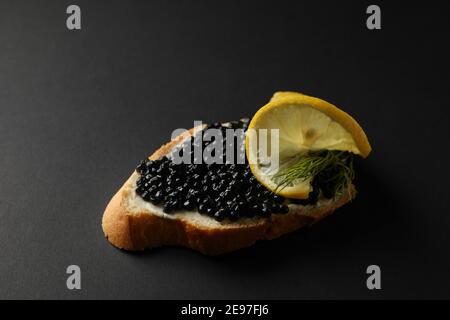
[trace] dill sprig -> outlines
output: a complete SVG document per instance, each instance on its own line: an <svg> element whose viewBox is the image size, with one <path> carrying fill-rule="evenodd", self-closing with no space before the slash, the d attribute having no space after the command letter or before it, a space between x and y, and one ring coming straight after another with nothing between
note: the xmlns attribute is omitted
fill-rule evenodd
<svg viewBox="0 0 450 320"><path fill-rule="evenodd" d="M330 195L335 196L340 195L346 190L353 180L355 176L353 166L353 154L343 151L328 151L311 152L301 157L292 165L280 171L274 175L274 179L277 184L276 190L281 190L288 186L293 185L298 181L304 181L309 179L313 179L315 185L319 185L323 191L327 191Z"/></svg>

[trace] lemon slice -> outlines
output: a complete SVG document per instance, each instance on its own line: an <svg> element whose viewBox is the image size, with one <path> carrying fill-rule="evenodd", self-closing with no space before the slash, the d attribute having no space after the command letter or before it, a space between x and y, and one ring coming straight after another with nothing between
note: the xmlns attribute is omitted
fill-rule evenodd
<svg viewBox="0 0 450 320"><path fill-rule="evenodd" d="M372 150L366 135L355 119L335 106L321 99L294 92L276 92L270 102L258 110L250 122L246 139L246 154L250 164L250 169L258 181L269 189L285 197L301 199L307 198L311 189L311 179L298 181L281 189L277 189L277 184L274 180L274 176L282 169L288 167L301 156L312 151L331 150L348 151L366 158ZM261 129L267 129L268 149L270 154L270 143L271 129L278 129L279 139L278 151L279 155L279 165L274 169L259 161L260 154L258 142L256 148L250 146ZM257 135L248 134L253 130ZM251 162L250 159L257 159Z"/></svg>

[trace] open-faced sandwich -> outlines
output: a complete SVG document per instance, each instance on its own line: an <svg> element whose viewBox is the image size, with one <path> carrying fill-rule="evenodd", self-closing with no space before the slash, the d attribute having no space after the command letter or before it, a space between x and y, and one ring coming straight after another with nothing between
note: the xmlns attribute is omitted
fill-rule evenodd
<svg viewBox="0 0 450 320"><path fill-rule="evenodd" d="M355 196L353 160L355 156L367 157L371 151L371 147L363 130L351 116L326 101L294 92L277 92L270 102L257 111L251 120L247 119L206 125L200 124L189 130L182 131L140 163L130 177L113 197L104 212L102 226L107 239L117 247L128 250L139 250L167 245L185 246L209 255L216 255L252 245L259 240L272 239L316 222L351 200Z"/></svg>

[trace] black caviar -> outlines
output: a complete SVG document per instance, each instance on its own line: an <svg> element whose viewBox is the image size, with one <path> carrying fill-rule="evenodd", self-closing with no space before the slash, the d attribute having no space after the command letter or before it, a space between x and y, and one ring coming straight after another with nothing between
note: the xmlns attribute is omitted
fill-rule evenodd
<svg viewBox="0 0 450 320"><path fill-rule="evenodd" d="M224 154L220 155L223 159L223 164L196 164L193 147L189 155L192 164L176 164L170 159L165 156L157 160L143 160L136 169L140 176L137 182L136 193L144 200L163 207L163 211L167 213L174 213L180 210L196 210L200 213L213 217L218 221L228 219L235 221L242 217L268 217L271 213L284 214L289 211L286 199L270 191L258 182L251 172L245 157L239 159L236 151L233 160L228 162ZM226 125L215 123L206 128L222 129L224 149L227 143L234 143L235 148L239 147L237 141L238 137L233 137L234 141L228 141L225 137L225 130L230 128L235 129L242 129L241 133L247 130L249 119L242 119L238 121L233 121ZM314 188L307 200L290 200L295 203L304 204L316 204L319 194L319 188ZM202 130L189 141L193 146L201 140L203 150L217 141L206 141L197 139L206 132ZM179 148L174 152L183 152L183 148ZM230 162L242 164L227 164Z"/></svg>

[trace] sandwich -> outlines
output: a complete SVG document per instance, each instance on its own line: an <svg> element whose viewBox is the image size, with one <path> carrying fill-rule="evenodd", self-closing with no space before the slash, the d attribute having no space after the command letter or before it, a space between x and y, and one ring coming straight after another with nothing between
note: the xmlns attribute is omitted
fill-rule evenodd
<svg viewBox="0 0 450 320"><path fill-rule="evenodd" d="M355 176L353 162L356 157L366 158L371 153L371 146L362 128L350 115L324 100L295 92L277 92L268 103L257 111L251 119L245 118L236 121L218 122L209 124L197 123L189 130L175 130L170 141L162 146L140 162L129 178L115 194L105 209L102 220L103 231L109 242L118 248L135 251L164 246L184 246L208 255L217 255L250 246L260 240L271 240L317 222L356 197L356 189L353 182Z"/></svg>

